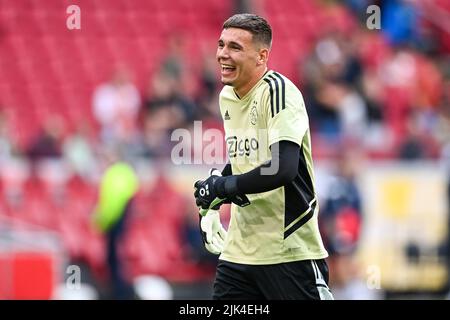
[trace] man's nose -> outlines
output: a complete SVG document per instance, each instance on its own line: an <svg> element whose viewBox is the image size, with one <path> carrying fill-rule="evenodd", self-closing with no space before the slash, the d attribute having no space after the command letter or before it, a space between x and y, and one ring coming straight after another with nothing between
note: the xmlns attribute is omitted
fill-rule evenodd
<svg viewBox="0 0 450 320"><path fill-rule="evenodd" d="M217 51L217 58L219 59L223 58L227 58L229 57L229 53L227 49L225 48L219 48Z"/></svg>

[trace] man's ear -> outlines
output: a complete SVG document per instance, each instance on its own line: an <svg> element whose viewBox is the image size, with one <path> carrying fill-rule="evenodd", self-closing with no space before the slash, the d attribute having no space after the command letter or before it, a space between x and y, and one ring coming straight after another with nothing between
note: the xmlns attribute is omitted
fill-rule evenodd
<svg viewBox="0 0 450 320"><path fill-rule="evenodd" d="M258 53L258 59L257 64L258 66L267 63L269 54L269 50L266 48L261 48Z"/></svg>

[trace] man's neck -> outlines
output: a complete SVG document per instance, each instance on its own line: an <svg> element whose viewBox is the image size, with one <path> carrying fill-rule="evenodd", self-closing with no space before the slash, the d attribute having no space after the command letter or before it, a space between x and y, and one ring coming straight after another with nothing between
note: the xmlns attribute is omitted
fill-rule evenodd
<svg viewBox="0 0 450 320"><path fill-rule="evenodd" d="M238 97L241 99L258 83L260 79L264 76L268 69L267 66L263 69L259 70L258 71L252 79L252 80L247 83L246 85L239 89L237 89L235 88L234 90Z"/></svg>

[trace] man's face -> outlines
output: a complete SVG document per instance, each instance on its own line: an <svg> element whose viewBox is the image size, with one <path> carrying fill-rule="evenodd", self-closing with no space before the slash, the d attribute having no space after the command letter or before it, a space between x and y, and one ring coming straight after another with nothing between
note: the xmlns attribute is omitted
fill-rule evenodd
<svg viewBox="0 0 450 320"><path fill-rule="evenodd" d="M255 77L255 73L259 58L258 50L252 39L252 35L249 31L237 28L229 28L223 30L220 37L216 56L221 68L221 80L223 84L233 86L237 91L251 81Z"/></svg>

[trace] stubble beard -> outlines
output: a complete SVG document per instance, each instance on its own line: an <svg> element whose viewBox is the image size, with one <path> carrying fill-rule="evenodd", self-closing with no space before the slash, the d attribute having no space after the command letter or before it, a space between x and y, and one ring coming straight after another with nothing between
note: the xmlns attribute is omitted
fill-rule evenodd
<svg viewBox="0 0 450 320"><path fill-rule="evenodd" d="M233 82L229 80L221 80L221 82L223 85L227 85L232 86L233 84Z"/></svg>

